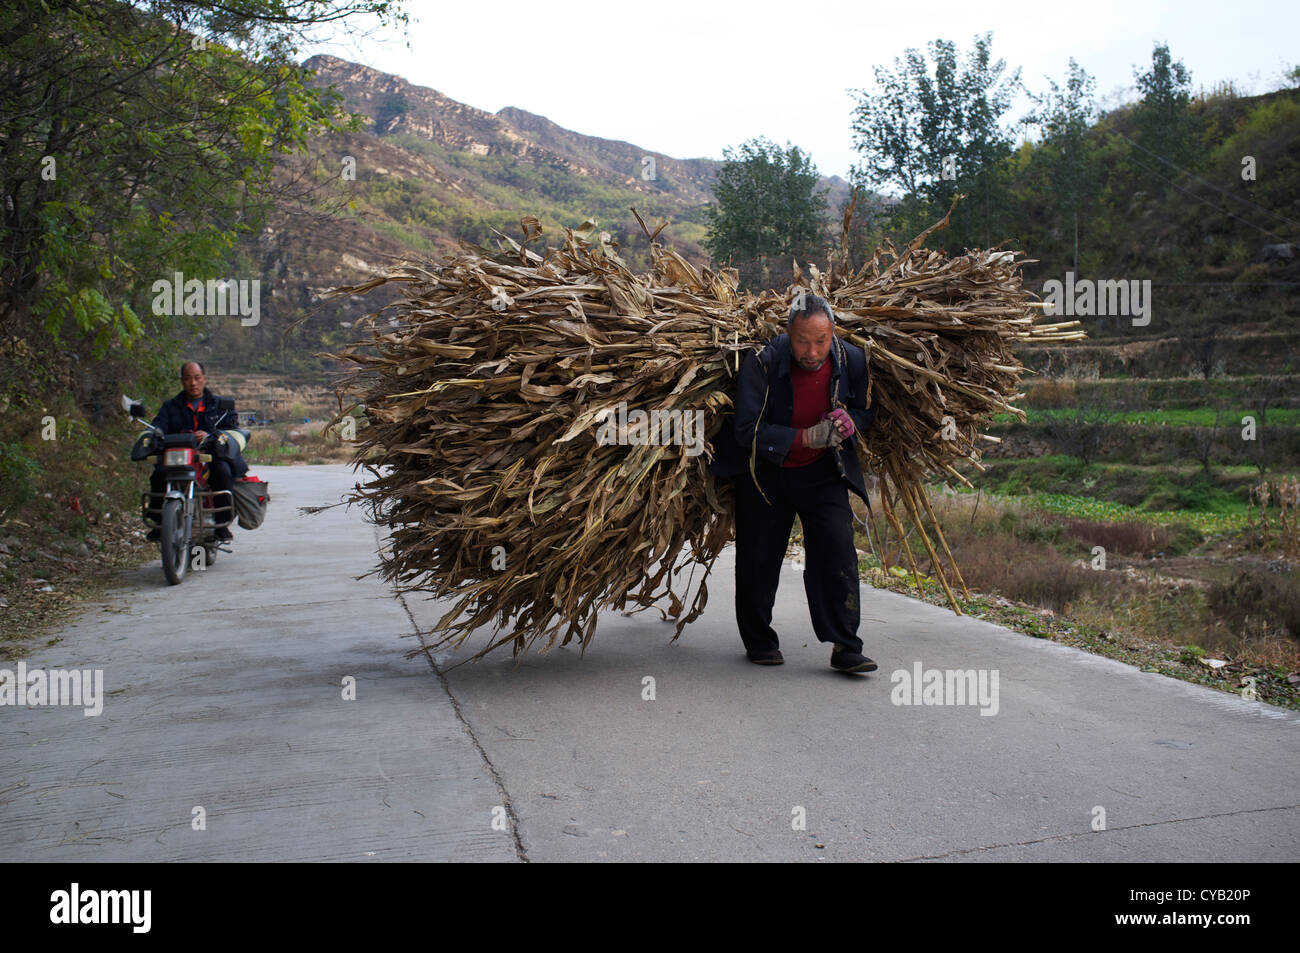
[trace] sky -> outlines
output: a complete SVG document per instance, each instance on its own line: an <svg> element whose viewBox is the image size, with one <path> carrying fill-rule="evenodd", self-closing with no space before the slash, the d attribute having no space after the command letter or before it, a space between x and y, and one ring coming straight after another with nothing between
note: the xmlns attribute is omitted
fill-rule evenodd
<svg viewBox="0 0 1300 953"><path fill-rule="evenodd" d="M328 53L397 75L490 113L512 105L584 134L625 141L675 158L723 158L723 149L760 136L806 151L822 174L845 177L857 158L851 128L855 98L847 91L874 87L874 65L893 67L895 57L938 38L954 41L961 57L977 34L993 32L992 51L1035 92L1047 90L1046 75L1063 85L1070 56L1097 80L1097 101L1107 107L1136 99L1133 67L1149 68L1153 45L1167 42L1174 57L1190 69L1194 91L1231 81L1243 95L1280 88L1284 72L1300 64L1300 4L1293 0L1149 2L1145 0L1089 0L1085 3L847 2L840 0L731 0L625 0L577 3L505 0L467 4L459 0L407 0L413 21L405 38L398 32L323 36L302 54ZM1004 118L1008 125L1030 111L1029 100L1022 96Z"/></svg>

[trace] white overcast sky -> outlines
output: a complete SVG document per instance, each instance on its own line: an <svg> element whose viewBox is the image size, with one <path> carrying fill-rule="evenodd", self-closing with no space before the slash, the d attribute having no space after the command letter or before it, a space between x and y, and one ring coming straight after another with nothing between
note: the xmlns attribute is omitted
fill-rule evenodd
<svg viewBox="0 0 1300 953"><path fill-rule="evenodd" d="M1300 3L1295 0L1090 0L1078 3L869 2L844 0L617 0L568 3L512 0L409 0L409 42L382 34L308 46L303 56L324 51L390 73L485 111L517 106L581 133L629 142L677 158L722 158L722 149L761 135L808 151L822 174L845 176L854 161L851 88L872 88L875 64L888 66L907 49L937 38L952 40L963 54L976 34L992 31L994 53L1035 92L1046 89L1045 74L1062 83L1071 55L1097 80L1097 98L1106 106L1134 99L1133 67L1148 68L1153 44L1163 41L1191 72L1194 90L1231 79L1244 94L1279 88L1283 72L1300 63ZM1029 107L1024 101L1005 118L1018 119Z"/></svg>

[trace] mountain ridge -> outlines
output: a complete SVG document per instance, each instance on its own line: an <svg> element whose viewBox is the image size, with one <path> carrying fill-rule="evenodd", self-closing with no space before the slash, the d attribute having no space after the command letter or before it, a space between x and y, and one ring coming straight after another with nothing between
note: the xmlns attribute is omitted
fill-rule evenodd
<svg viewBox="0 0 1300 953"><path fill-rule="evenodd" d="M649 241L631 211L634 207L652 230L662 221L670 223L659 238L699 268L710 262L702 243L707 233L704 214L721 161L705 158L680 159L632 143L579 133L520 107L506 106L494 113L455 100L437 90L364 65L322 54L304 60L315 86L335 88L346 111L362 116L362 129L316 136L309 156L284 160L278 178L314 180L319 202L278 205L261 233L240 246L247 269L263 278L263 326L243 335L218 325L209 337L208 346L221 348L247 369L288 372L292 365L321 367L310 354L335 348L349 335L340 328L387 302L383 294L321 301L323 290L367 281L386 261L437 258L460 251L463 243L490 245L497 231L519 237L521 217L532 215L541 221L547 241L557 241L563 229L593 218L619 242L625 259L634 270L649 268ZM836 210L850 187L838 177L822 177L820 187L829 189L827 229L839 229ZM288 327L295 329L287 343L279 334Z"/></svg>

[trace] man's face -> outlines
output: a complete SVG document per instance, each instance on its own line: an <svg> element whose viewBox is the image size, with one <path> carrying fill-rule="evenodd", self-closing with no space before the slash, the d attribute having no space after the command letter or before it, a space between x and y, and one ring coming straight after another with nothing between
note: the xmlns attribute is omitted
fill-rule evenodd
<svg viewBox="0 0 1300 953"><path fill-rule="evenodd" d="M817 371L828 356L833 335L832 323L824 312L815 312L807 316L796 318L789 330L792 355L799 367L806 371Z"/></svg>
<svg viewBox="0 0 1300 953"><path fill-rule="evenodd" d="M181 382L186 396L191 399L196 399L202 396L206 383L206 378L203 372L196 363L191 362L185 365L182 371Z"/></svg>

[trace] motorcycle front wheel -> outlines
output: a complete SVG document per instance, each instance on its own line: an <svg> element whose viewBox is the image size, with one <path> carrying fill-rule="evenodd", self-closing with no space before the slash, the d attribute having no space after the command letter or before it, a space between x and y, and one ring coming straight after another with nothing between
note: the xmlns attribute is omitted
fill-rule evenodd
<svg viewBox="0 0 1300 953"><path fill-rule="evenodd" d="M163 569L168 582L173 585L181 584L189 564L189 533L184 516L182 501L173 497L164 501L162 509L159 543Z"/></svg>

